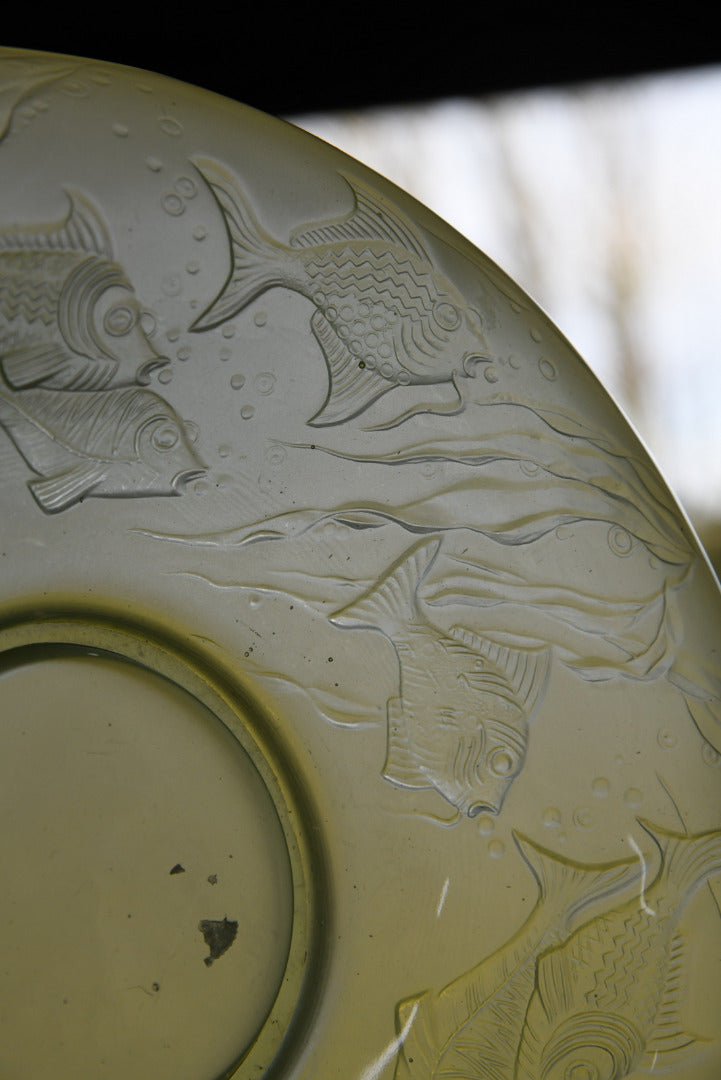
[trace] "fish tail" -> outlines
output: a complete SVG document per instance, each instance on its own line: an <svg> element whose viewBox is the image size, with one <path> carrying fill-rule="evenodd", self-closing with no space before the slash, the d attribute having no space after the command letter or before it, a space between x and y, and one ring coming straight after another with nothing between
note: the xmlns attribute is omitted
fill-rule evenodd
<svg viewBox="0 0 721 1080"><path fill-rule="evenodd" d="M219 163L205 157L194 157L193 163L210 190L221 211L230 243L231 267L229 275L220 293L189 328L194 331L208 330L231 318L267 289L284 283L283 265L287 260L287 250L262 228L251 209L233 174Z"/></svg>
<svg viewBox="0 0 721 1080"><path fill-rule="evenodd" d="M541 900L557 907L567 928L591 906L609 899L637 883L641 874L641 866L637 859L622 860L610 863L589 865L562 858L520 834L514 832L514 839L521 854L537 881L541 894Z"/></svg>
<svg viewBox="0 0 721 1080"><path fill-rule="evenodd" d="M687 898L701 885L715 875L721 873L721 829L692 835L674 833L650 824L639 819L639 823L659 846L662 858L662 866L657 880L665 879L678 895L680 903Z"/></svg>
<svg viewBox="0 0 721 1080"><path fill-rule="evenodd" d="M371 628L406 621L414 615L416 591L435 558L441 542L437 537L421 540L405 553L398 562L394 564L381 582L351 604L335 612L330 618L332 623L343 628Z"/></svg>

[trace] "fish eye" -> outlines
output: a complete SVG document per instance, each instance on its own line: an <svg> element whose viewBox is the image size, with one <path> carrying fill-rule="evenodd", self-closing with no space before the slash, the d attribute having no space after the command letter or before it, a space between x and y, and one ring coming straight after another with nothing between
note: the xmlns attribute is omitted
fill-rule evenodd
<svg viewBox="0 0 721 1080"><path fill-rule="evenodd" d="M103 320L103 325L108 334L116 337L125 335L133 328L137 321L137 316L131 307L125 304L116 304L107 311Z"/></svg>
<svg viewBox="0 0 721 1080"><path fill-rule="evenodd" d="M446 330L455 330L459 325L461 320L459 312L454 305L447 301L439 301L434 305L433 312L435 317L439 325Z"/></svg>
<svg viewBox="0 0 721 1080"><path fill-rule="evenodd" d="M168 451L177 445L179 438L179 433L176 427L169 424L163 424L155 429L152 433L151 437L151 441L156 450L163 452Z"/></svg>
<svg viewBox="0 0 721 1080"><path fill-rule="evenodd" d="M488 767L493 774L500 777L505 777L510 775L515 771L516 765L516 758L508 749L501 748L493 751L488 760Z"/></svg>

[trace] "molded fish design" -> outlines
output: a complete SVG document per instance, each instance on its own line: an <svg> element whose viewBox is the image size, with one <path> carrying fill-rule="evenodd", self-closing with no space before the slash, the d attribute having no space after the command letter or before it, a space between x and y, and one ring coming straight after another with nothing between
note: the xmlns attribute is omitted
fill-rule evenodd
<svg viewBox="0 0 721 1080"><path fill-rule="evenodd" d="M641 874L638 859L593 866L562 859L524 837L514 834L515 843L539 885L539 898L527 921L505 945L447 986L438 994L428 991L398 1004L397 1031L407 1031L401 1048L396 1071L396 1080L433 1080L444 1076L471 1080L511 1080L528 1002L533 992L536 961L541 952L566 940L574 923L594 904L607 903L636 882Z"/></svg>
<svg viewBox="0 0 721 1080"><path fill-rule="evenodd" d="M721 830L694 835L680 835L643 825L661 850L661 867L652 885L638 898L581 926L563 945L546 953L538 962L536 987L527 1010L514 1080L563 1080L577 1076L619 1080L638 1070L660 1068L694 1049L695 1039L683 1031L679 1015L678 984L681 945L675 928L691 895L712 876L721 872Z"/></svg>
<svg viewBox="0 0 721 1080"><path fill-rule="evenodd" d="M447 278L436 269L418 231L399 210L361 182L344 176L356 203L350 216L299 228L286 246L267 233L256 219L234 175L221 164L203 157L193 161L222 211L231 246L231 271L221 293L190 328L197 331L213 328L235 315L263 292L277 286L294 290L316 305L310 326L326 360L331 384L324 405L309 422L314 425L335 425L354 417L395 386L452 382L459 393L455 412L462 402L457 380L474 374L474 364L489 359L479 316Z"/></svg>
<svg viewBox="0 0 721 1080"><path fill-rule="evenodd" d="M87 495L108 496L170 495L178 493L182 484L204 472L204 467L189 444L180 419L164 400L150 391L135 388L98 391L60 392L37 388L14 392L0 385L0 422L28 464L40 476L27 484L43 511L52 512L63 510Z"/></svg>
<svg viewBox="0 0 721 1080"><path fill-rule="evenodd" d="M66 218L58 224L0 231L0 364L8 384L16 390L40 384L47 388L82 390L144 383L152 370L170 362L156 352L140 325L141 310L131 284L113 256L108 228L89 199L79 192L66 190L70 205Z"/></svg>
<svg viewBox="0 0 721 1080"><path fill-rule="evenodd" d="M376 628L391 641L398 657L400 672L400 697L388 701L388 748L384 776L397 785L412 788L433 788L462 813L472 817L484 810L497 815L509 786L524 763L529 721L543 690L547 668L547 650L520 650L492 644L462 627L452 628L448 637L427 622L417 608L416 593L438 551L441 541L435 538L423 540L409 550L376 587L332 617L332 623L345 628Z"/></svg>

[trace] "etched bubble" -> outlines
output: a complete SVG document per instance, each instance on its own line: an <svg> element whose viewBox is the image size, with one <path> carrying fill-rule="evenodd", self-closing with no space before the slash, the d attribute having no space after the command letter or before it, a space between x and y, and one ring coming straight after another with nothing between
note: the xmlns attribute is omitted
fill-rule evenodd
<svg viewBox="0 0 721 1080"><path fill-rule="evenodd" d="M623 557L631 553L633 546L633 540L631 536L625 529L614 525L609 529L608 536L608 542L609 546L614 553Z"/></svg>
<svg viewBox="0 0 721 1080"><path fill-rule="evenodd" d="M172 381L173 375L172 370L165 368L159 372L158 377L158 381L162 384L166 385Z"/></svg>
<svg viewBox="0 0 721 1080"><path fill-rule="evenodd" d="M162 282L162 288L166 295L170 297L175 297L181 294L182 288L182 281L179 274L172 274L165 277Z"/></svg>
<svg viewBox="0 0 721 1080"><path fill-rule="evenodd" d="M200 269L200 265L198 261L194 260L190 260L186 265L185 269L187 273L191 275L195 275L199 273Z"/></svg>
<svg viewBox="0 0 721 1080"><path fill-rule="evenodd" d="M164 192L161 198L161 204L165 212L173 216L181 216L185 211L185 204L178 194L172 191Z"/></svg>
<svg viewBox="0 0 721 1080"><path fill-rule="evenodd" d="M258 328L265 326L268 318L267 313L263 311L255 312L254 319L254 323Z"/></svg>
<svg viewBox="0 0 721 1080"><path fill-rule="evenodd" d="M406 370L402 370L398 372L397 377L398 382L403 385L407 385L410 384L411 378L410 374Z"/></svg>
<svg viewBox="0 0 721 1080"><path fill-rule="evenodd" d="M254 416L255 412L255 408L251 405L246 405L241 408L240 413L241 418L246 419L250 419Z"/></svg>
<svg viewBox="0 0 721 1080"><path fill-rule="evenodd" d="M232 388L237 390L242 388L245 383L245 377L242 373L237 373L232 375L230 380L230 384Z"/></svg>
<svg viewBox="0 0 721 1080"><path fill-rule="evenodd" d="M287 458L287 452L283 446L277 444L268 448L264 455L266 462L275 468L282 466L285 462Z"/></svg>
<svg viewBox="0 0 721 1080"><path fill-rule="evenodd" d="M508 358L508 362L509 366L515 370L519 370L521 368L522 364L521 360L515 355L511 354Z"/></svg>
<svg viewBox="0 0 721 1080"><path fill-rule="evenodd" d="M489 835L493 833L495 828L495 823L493 818L490 814L482 813L476 819L478 831L483 835Z"/></svg>
<svg viewBox="0 0 721 1080"><path fill-rule="evenodd" d="M60 85L61 91L72 97L86 97L90 92L88 87L83 83L78 80L73 80L69 79L63 81Z"/></svg>
<svg viewBox="0 0 721 1080"><path fill-rule="evenodd" d="M157 329L157 322L153 314L148 311L143 311L140 316L140 326L144 334L148 337L152 337Z"/></svg>
<svg viewBox="0 0 721 1080"><path fill-rule="evenodd" d="M629 807L634 809L639 807L642 804L643 798L642 792L638 789L633 787L626 790L624 794L624 800Z"/></svg>
<svg viewBox="0 0 721 1080"><path fill-rule="evenodd" d="M218 449L218 456L221 458L226 458L230 455L231 451L230 445L226 444L222 444Z"/></svg>
<svg viewBox="0 0 721 1080"><path fill-rule="evenodd" d="M542 340L542 336L540 331L536 327L532 327L529 332L531 337L534 341L538 343Z"/></svg>
<svg viewBox="0 0 721 1080"><path fill-rule="evenodd" d="M203 225L198 225L193 228L192 233L193 238L197 241L203 241L207 236L207 230Z"/></svg>
<svg viewBox="0 0 721 1080"><path fill-rule="evenodd" d="M274 374L270 372L261 372L254 378L254 386L256 391L262 395L268 395L272 393L276 384L276 378Z"/></svg>
<svg viewBox="0 0 721 1080"><path fill-rule="evenodd" d="M197 195L197 185L191 177L183 175L177 178L174 186L175 186L176 191L186 198L191 199Z"/></svg>
<svg viewBox="0 0 721 1080"><path fill-rule="evenodd" d="M657 740L660 746L664 749L670 750L675 748L678 743L678 739L675 733L666 728L662 728L658 733Z"/></svg>
<svg viewBox="0 0 721 1080"><path fill-rule="evenodd" d="M183 128L180 122L176 119L167 115L165 115L158 118L158 125L163 133L172 137L178 137L183 134Z"/></svg>
<svg viewBox="0 0 721 1080"><path fill-rule="evenodd" d="M561 812L559 808L554 806L549 806L543 811L542 819L544 826L551 828L558 828L561 823Z"/></svg>
<svg viewBox="0 0 721 1080"><path fill-rule="evenodd" d="M591 828L593 823L592 815L590 809L586 807L579 807L574 811L573 820L576 827L583 829Z"/></svg>
<svg viewBox="0 0 721 1080"><path fill-rule="evenodd" d="M499 376L496 370L492 367L486 367L483 373L485 380L490 383L495 383L499 381Z"/></svg>
<svg viewBox="0 0 721 1080"><path fill-rule="evenodd" d="M152 156L148 156L145 160L146 167L154 172L158 172L162 170L163 166L162 162L157 158Z"/></svg>
<svg viewBox="0 0 721 1080"><path fill-rule="evenodd" d="M185 433L191 443L197 443L199 436L199 427L193 420L186 420L183 425Z"/></svg>
<svg viewBox="0 0 721 1080"><path fill-rule="evenodd" d="M171 327L166 333L166 337L170 342L174 342L178 340L180 336L180 330L176 327Z"/></svg>
<svg viewBox="0 0 721 1080"><path fill-rule="evenodd" d="M490 842L488 846L488 850L491 857L495 859L499 859L503 857L505 853L505 846L503 842L497 839Z"/></svg>
<svg viewBox="0 0 721 1080"><path fill-rule="evenodd" d="M554 364L546 357L542 356L538 361L539 369L544 378L550 381L556 380L557 372Z"/></svg>
<svg viewBox="0 0 721 1080"><path fill-rule="evenodd" d="M610 791L610 783L608 779L604 777L596 777L592 783L592 792L595 797L599 798L603 798L607 797Z"/></svg>
<svg viewBox="0 0 721 1080"><path fill-rule="evenodd" d="M224 338L229 339L233 338L235 334L235 328L233 324L228 323L223 326L221 333Z"/></svg>
<svg viewBox="0 0 721 1080"><path fill-rule="evenodd" d="M128 137L129 133L129 128L124 124L118 122L112 123L112 131L117 137L124 138Z"/></svg>
<svg viewBox="0 0 721 1080"><path fill-rule="evenodd" d="M702 756L705 763L711 767L718 767L721 762L721 755L710 743L705 742L702 749Z"/></svg>
<svg viewBox="0 0 721 1080"><path fill-rule="evenodd" d="M226 362L232 357L232 351L229 347L225 346L219 350L219 357L221 361Z"/></svg>
<svg viewBox="0 0 721 1080"><path fill-rule="evenodd" d="M176 356L179 361L185 361L189 358L191 354L191 349L187 346L183 346L176 351Z"/></svg>

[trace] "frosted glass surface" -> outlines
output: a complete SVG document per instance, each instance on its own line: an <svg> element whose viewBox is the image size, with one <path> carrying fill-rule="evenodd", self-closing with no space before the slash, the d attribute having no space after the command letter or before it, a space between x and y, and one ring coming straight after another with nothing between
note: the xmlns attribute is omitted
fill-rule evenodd
<svg viewBox="0 0 721 1080"><path fill-rule="evenodd" d="M266 1076L270 1080L614 1080L662 1072L673 1080L716 1080L721 1070L718 1006L721 996L721 602L716 581L665 481L608 395L547 317L504 273L448 226L381 177L303 132L211 94L147 73L82 59L0 50L0 662L3 866L0 1070L21 1080L53 1071L86 1080L142 1075L207 1080Z"/></svg>

